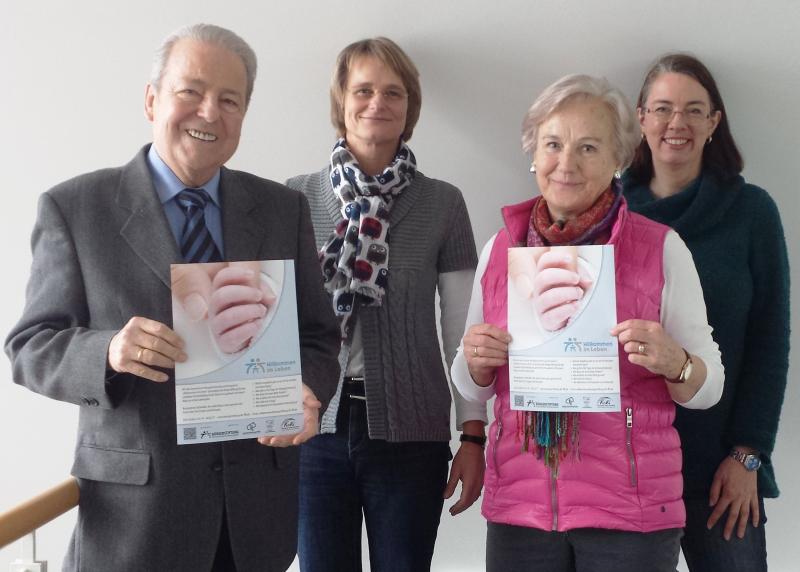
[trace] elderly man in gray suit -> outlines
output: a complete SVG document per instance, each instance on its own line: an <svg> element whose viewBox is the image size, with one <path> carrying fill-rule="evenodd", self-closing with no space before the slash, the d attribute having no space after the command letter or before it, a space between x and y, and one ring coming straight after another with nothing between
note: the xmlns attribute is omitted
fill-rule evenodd
<svg viewBox="0 0 800 572"><path fill-rule="evenodd" d="M145 146L126 166L88 173L59 185L42 195L32 240L33 262L24 314L6 341L16 382L49 397L80 405L78 441L72 470L82 490L78 518L64 569L107 572L130 571L285 570L294 558L296 541L298 451L293 447L316 433L319 409L333 394L338 376L339 330L322 286L306 198L282 185L223 167L237 147L256 72L256 55L240 37L222 28L202 24L184 28L167 38L157 53L153 74L146 91L145 113L153 125L153 144ZM289 437L177 446L173 363L186 359L183 342L171 328L170 264L187 261L186 231L188 212L185 190L194 202L193 220L203 238L199 260L295 259L306 424L302 433ZM189 309L202 315L205 301L195 295Z"/></svg>

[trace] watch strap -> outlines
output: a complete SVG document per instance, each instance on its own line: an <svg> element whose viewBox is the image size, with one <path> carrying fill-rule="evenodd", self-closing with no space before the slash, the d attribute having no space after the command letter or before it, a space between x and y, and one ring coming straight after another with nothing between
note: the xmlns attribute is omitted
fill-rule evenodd
<svg viewBox="0 0 800 572"><path fill-rule="evenodd" d="M485 447L486 440L486 436L473 435L462 433L460 436L460 442L468 442L476 444L482 447Z"/></svg>

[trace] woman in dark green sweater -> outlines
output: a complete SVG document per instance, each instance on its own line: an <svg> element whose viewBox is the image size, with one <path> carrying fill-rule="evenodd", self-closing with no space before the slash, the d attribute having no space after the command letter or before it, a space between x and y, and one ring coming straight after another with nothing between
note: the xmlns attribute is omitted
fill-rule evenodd
<svg viewBox="0 0 800 572"><path fill-rule="evenodd" d="M784 235L776 205L765 190L745 182L740 173L744 165L732 136L721 97L710 71L695 58L684 54L670 54L660 58L646 76L637 104L643 138L634 160L623 181L630 209L673 227L691 249L703 288L710 323L721 352L726 375L723 397L714 408L698 411L679 409L675 424L682 437L687 524L682 546L688 566L693 571L766 570L763 498L777 497L778 491L771 457L787 378L789 342L789 269Z"/></svg>

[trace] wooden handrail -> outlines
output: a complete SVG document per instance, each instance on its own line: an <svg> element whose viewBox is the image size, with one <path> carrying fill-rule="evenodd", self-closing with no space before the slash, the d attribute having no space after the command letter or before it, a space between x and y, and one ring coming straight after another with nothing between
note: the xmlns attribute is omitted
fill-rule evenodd
<svg viewBox="0 0 800 572"><path fill-rule="evenodd" d="M71 477L58 485L22 503L0 515L0 548L16 541L76 506L79 499L79 488L76 480Z"/></svg>

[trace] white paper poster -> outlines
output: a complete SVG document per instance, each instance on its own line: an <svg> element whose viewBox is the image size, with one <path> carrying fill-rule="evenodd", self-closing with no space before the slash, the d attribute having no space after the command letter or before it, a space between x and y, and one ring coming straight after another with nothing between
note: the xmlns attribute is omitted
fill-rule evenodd
<svg viewBox="0 0 800 572"><path fill-rule="evenodd" d="M303 427L302 385L293 260L268 261L172 265L173 313L174 330L186 343L187 361L175 364L177 444L191 444L298 433ZM195 288L197 293L185 294Z"/></svg>
<svg viewBox="0 0 800 572"><path fill-rule="evenodd" d="M509 271L508 284L508 330L513 339L509 347L509 373L511 408L516 410L549 411L603 412L620 410L618 342L609 332L617 324L616 307L614 252L612 244L591 246L512 248L508 250Z"/></svg>

